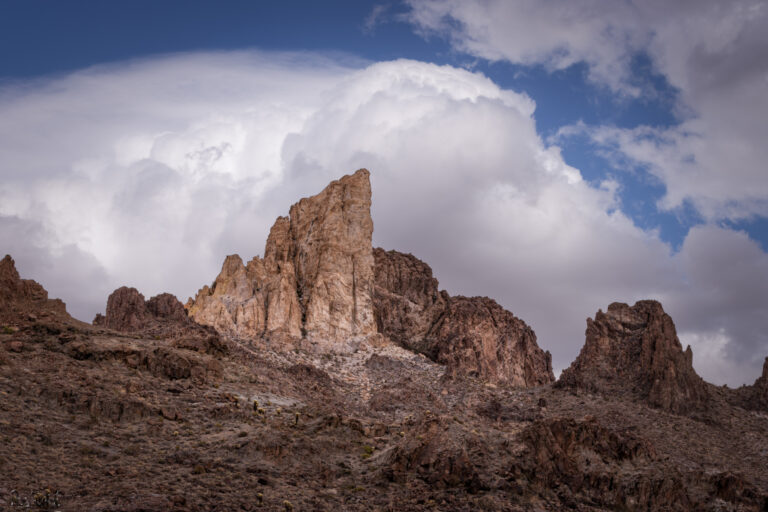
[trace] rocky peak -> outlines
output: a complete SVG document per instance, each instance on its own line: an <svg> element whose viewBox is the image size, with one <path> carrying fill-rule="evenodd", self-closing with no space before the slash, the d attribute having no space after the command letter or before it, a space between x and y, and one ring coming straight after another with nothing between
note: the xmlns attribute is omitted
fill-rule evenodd
<svg viewBox="0 0 768 512"><path fill-rule="evenodd" d="M93 322L94 326L105 327L119 332L134 333L144 337L170 340L172 345L201 352L216 353L225 351L225 347L216 331L210 327L200 325L189 318L184 307L176 297L169 293L163 293L146 300L136 288L122 287L117 289L109 296L105 315L97 314Z"/></svg>
<svg viewBox="0 0 768 512"><path fill-rule="evenodd" d="M647 401L651 405L673 412L687 412L702 407L708 396L706 384L696 373L692 366L692 352L689 346L684 353L676 334L675 326L670 316L665 313L660 303L652 300L642 300L631 307L622 303L612 303L605 312L598 311L594 319L587 319L586 341L577 359L562 374L557 385L581 388L596 392L624 394L629 393Z"/></svg>
<svg viewBox="0 0 768 512"><path fill-rule="evenodd" d="M334 343L376 334L373 310L373 257L371 251L373 224L370 214L371 196L369 172L362 168L355 173L332 182L316 196L302 199L291 207L288 217L279 217L273 226L267 240L263 259L256 257L244 266L239 256L228 256L212 288L204 287L188 305L189 314L199 322L239 337L284 336L295 338L305 336L317 341Z"/></svg>
<svg viewBox="0 0 768 512"><path fill-rule="evenodd" d="M144 297L137 289L123 286L117 289L109 296L106 310L106 314L103 318L103 325L111 329L126 332L137 331L144 328L149 314Z"/></svg>
<svg viewBox="0 0 768 512"><path fill-rule="evenodd" d="M729 390L727 398L730 403L745 409L752 410L768 411L768 357L766 357L764 363L761 376L757 378L753 385L746 385L734 390Z"/></svg>
<svg viewBox="0 0 768 512"><path fill-rule="evenodd" d="M60 299L48 299L48 293L37 281L21 278L15 266L15 262L10 255L6 255L0 262L0 321L19 323L31 315L41 314L55 316L64 321L70 321L71 317L67 314L65 305Z"/></svg>
<svg viewBox="0 0 768 512"><path fill-rule="evenodd" d="M551 365L551 355L538 348L534 331L521 320L489 298L481 297L450 297L445 291L438 291L438 281L433 277L431 267L412 255L375 249L375 309L379 331L407 348L423 353L432 359L447 366L447 373L452 376L471 375L490 382L523 387L545 384L554 381Z"/></svg>

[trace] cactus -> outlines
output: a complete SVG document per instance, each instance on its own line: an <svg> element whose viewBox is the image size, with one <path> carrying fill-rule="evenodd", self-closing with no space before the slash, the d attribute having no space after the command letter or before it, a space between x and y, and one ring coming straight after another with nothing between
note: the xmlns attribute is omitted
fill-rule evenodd
<svg viewBox="0 0 768 512"><path fill-rule="evenodd" d="M283 503L284 508L286 512L290 512L293 511L293 506L288 500L284 500Z"/></svg>

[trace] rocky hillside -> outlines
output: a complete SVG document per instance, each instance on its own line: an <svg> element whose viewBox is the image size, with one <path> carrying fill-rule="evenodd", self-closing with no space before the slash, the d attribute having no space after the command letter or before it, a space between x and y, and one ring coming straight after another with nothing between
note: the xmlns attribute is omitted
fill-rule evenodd
<svg viewBox="0 0 768 512"><path fill-rule="evenodd" d="M757 383L734 390L707 384L692 370L690 349L683 351L670 318L659 303L613 304L588 321L585 344L578 358L554 384L549 354L539 349L533 329L489 298L454 297L440 290L429 266L411 255L371 248L370 195L367 170L332 183L323 193L298 203L272 229L264 256L246 263L230 255L213 286L203 288L185 310L174 296L165 293L146 300L137 289L119 288L108 298L105 312L91 326L70 318L62 302L49 299L43 286L20 277L10 256L0 262L0 510L127 511L609 511L768 511L768 363Z"/></svg>

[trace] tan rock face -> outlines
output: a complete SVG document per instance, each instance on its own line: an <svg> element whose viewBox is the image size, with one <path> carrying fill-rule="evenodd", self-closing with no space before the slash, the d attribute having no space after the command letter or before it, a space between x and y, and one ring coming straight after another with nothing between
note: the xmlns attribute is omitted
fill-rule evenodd
<svg viewBox="0 0 768 512"><path fill-rule="evenodd" d="M484 297L450 297L445 291L438 291L438 281L434 278L430 266L409 254L375 249L375 309L379 331L406 347L423 353L435 361L447 365L448 375L473 375L490 382L525 387L548 383L554 380L551 364L551 355L538 347L534 331L521 320L492 300Z"/></svg>
<svg viewBox="0 0 768 512"><path fill-rule="evenodd" d="M264 258L256 257L245 266L239 256L229 256L212 287L203 287L188 305L189 314L197 321L238 337L285 336L295 338L306 336L312 339L333 342L368 336L377 333L373 311L373 257L371 252L372 222L370 215L371 195L369 171L362 169L329 184L319 195L303 199L291 207L289 216L278 218L271 230L266 244Z"/></svg>
<svg viewBox="0 0 768 512"><path fill-rule="evenodd" d="M660 303L650 300L638 301L633 307L620 303L612 303L606 312L598 311L594 320L587 319L586 341L578 357L561 375L558 385L587 389L591 391L618 394L629 393L647 401L651 405L673 412L683 413L703 408L709 396L707 386L692 367L692 353L690 347L684 352L676 334L675 326L670 316L665 313Z"/></svg>

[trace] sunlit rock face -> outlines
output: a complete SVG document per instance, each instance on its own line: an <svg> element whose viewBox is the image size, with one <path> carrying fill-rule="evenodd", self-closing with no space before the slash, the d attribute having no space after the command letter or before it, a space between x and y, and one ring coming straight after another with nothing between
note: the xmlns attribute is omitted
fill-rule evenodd
<svg viewBox="0 0 768 512"><path fill-rule="evenodd" d="M708 399L708 388L692 367L692 353L689 346L684 352L678 339L673 321L664 311L660 303L652 300L643 300L630 307L622 303L612 303L605 312L598 311L594 319L587 319L586 341L578 357L561 375L558 385L586 389L591 391L615 394L629 393L647 401L651 405L673 412L687 412L705 407Z"/></svg>
<svg viewBox="0 0 768 512"><path fill-rule="evenodd" d="M190 316L198 322L238 337L304 337L323 342L339 342L366 337L377 333L373 310L373 259L371 243L373 224L370 213L371 195L369 171L361 169L330 184L316 196L300 200L290 208L289 216L278 218L270 231L263 258L256 257L244 265L239 255L228 256L219 275L211 287L203 287L187 306Z"/></svg>

